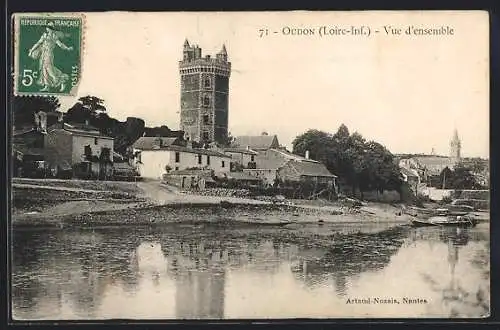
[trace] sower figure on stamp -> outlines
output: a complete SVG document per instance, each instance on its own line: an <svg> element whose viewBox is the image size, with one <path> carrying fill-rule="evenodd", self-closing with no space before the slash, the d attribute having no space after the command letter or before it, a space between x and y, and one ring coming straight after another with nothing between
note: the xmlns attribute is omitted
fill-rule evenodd
<svg viewBox="0 0 500 330"><path fill-rule="evenodd" d="M59 40L64 36L63 32L55 30L51 21L46 25L46 30L36 44L30 49L28 54L31 58L39 60L39 78L37 83L42 86L41 91L46 91L50 88L58 88L61 92L65 89L65 85L69 78L69 75L64 73L54 65L54 49L56 45L62 49L68 51L74 50L72 46L67 46Z"/></svg>

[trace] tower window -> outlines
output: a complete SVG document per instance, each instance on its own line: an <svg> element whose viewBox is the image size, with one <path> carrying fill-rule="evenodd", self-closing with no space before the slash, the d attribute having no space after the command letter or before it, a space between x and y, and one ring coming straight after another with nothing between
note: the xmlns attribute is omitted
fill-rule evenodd
<svg viewBox="0 0 500 330"><path fill-rule="evenodd" d="M202 136L204 141L208 141L209 139L209 133L207 132L203 132L203 135Z"/></svg>
<svg viewBox="0 0 500 330"><path fill-rule="evenodd" d="M209 115L204 115L203 117L203 121L204 125L208 125L209 123Z"/></svg>
<svg viewBox="0 0 500 330"><path fill-rule="evenodd" d="M210 106L210 97L207 95L205 95L203 99L203 105L206 106Z"/></svg>
<svg viewBox="0 0 500 330"><path fill-rule="evenodd" d="M97 145L98 143L98 139L96 136L94 139L94 144Z"/></svg>
<svg viewBox="0 0 500 330"><path fill-rule="evenodd" d="M211 86L211 82L209 78L206 78L204 81L204 87L209 87Z"/></svg>
<svg viewBox="0 0 500 330"><path fill-rule="evenodd" d="M175 162L178 163L180 162L180 152L175 152Z"/></svg>
<svg viewBox="0 0 500 330"><path fill-rule="evenodd" d="M202 164L202 156L200 153L198 156L198 164Z"/></svg>
<svg viewBox="0 0 500 330"><path fill-rule="evenodd" d="M222 166L220 167L224 168L225 166L225 161L222 161L222 165L221 163Z"/></svg>
<svg viewBox="0 0 500 330"><path fill-rule="evenodd" d="M255 160L255 156L253 155L251 155L251 162L254 162Z"/></svg>
<svg viewBox="0 0 500 330"><path fill-rule="evenodd" d="M210 156L207 155L207 165L210 165Z"/></svg>

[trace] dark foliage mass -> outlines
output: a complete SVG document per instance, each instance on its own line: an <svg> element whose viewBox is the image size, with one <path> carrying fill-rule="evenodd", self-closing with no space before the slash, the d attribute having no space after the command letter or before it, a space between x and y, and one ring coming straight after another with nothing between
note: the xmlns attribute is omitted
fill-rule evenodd
<svg viewBox="0 0 500 330"><path fill-rule="evenodd" d="M51 97L31 96L17 96L12 99L11 107L12 105L12 118L14 126L20 128L33 125L34 123L34 114L39 111L50 112L56 111L60 108L60 103L57 97L49 96Z"/></svg>
<svg viewBox="0 0 500 330"><path fill-rule="evenodd" d="M331 172L337 175L345 181L344 183L352 188L353 195L357 189L361 192L368 191L377 190L382 193L385 190L393 190L400 191L402 183L398 166L395 164L393 155L382 145L374 141L367 141L357 132L351 134L345 125L341 125L336 133L332 134L317 130L310 130L296 137L293 143L293 153L304 155L308 150L311 158L323 162Z"/></svg>
<svg viewBox="0 0 500 330"><path fill-rule="evenodd" d="M83 96L64 114L64 121L74 123L86 123L98 129L103 134L114 138L115 150L120 153L126 155L128 147L132 145L140 136L182 137L182 132L178 131L173 131L164 125L159 127L145 127L145 123L143 119L133 117L129 117L123 122L109 116L107 110L104 100L98 97L92 96ZM37 111L52 112L58 110L61 105L57 97L35 97L14 97L12 104L14 125L17 127L24 127L33 125L34 115Z"/></svg>
<svg viewBox="0 0 500 330"><path fill-rule="evenodd" d="M482 186L477 180L473 174L473 170L471 168L464 166L456 166L453 171L447 167L443 169L439 176L439 181L437 187L445 189L483 189L488 188Z"/></svg>

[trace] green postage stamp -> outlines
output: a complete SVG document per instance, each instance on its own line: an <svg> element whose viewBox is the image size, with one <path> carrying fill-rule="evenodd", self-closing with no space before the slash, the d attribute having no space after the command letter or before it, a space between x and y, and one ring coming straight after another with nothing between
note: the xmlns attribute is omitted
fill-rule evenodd
<svg viewBox="0 0 500 330"><path fill-rule="evenodd" d="M83 14L48 14L39 13L35 14L14 14L14 95L75 95L81 76L81 64L83 40L84 18Z"/></svg>

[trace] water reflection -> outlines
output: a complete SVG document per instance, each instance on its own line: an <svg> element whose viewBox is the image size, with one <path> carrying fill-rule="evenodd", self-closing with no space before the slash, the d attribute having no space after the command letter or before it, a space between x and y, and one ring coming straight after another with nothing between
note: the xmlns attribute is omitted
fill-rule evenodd
<svg viewBox="0 0 500 330"><path fill-rule="evenodd" d="M423 277L429 284L434 291L440 292L442 305L449 307L449 317L461 317L488 316L490 311L489 302L489 286L488 281L478 281L478 286L471 290L463 286L461 277L457 273L457 269L460 259L460 250L464 247L468 245L471 235L469 231L458 228L447 228L439 233L439 239L447 245L447 261L449 265L449 282L441 284L436 281L431 274L423 273ZM482 270L482 277L489 280L489 266L488 262L489 258L489 244L484 244L476 249L476 256L472 261L481 264L477 269Z"/></svg>
<svg viewBox="0 0 500 330"><path fill-rule="evenodd" d="M165 318L196 319L291 317L346 317L463 316L478 317L489 312L489 227L455 232L433 228L396 228L377 232L323 235L313 236L309 233L279 229L237 231L206 227L170 227L161 229L104 229L91 231L15 232L13 252L12 303L14 319L50 319ZM346 304L346 299L364 296L427 297L429 304L393 307ZM442 268L443 262L450 267Z"/></svg>

